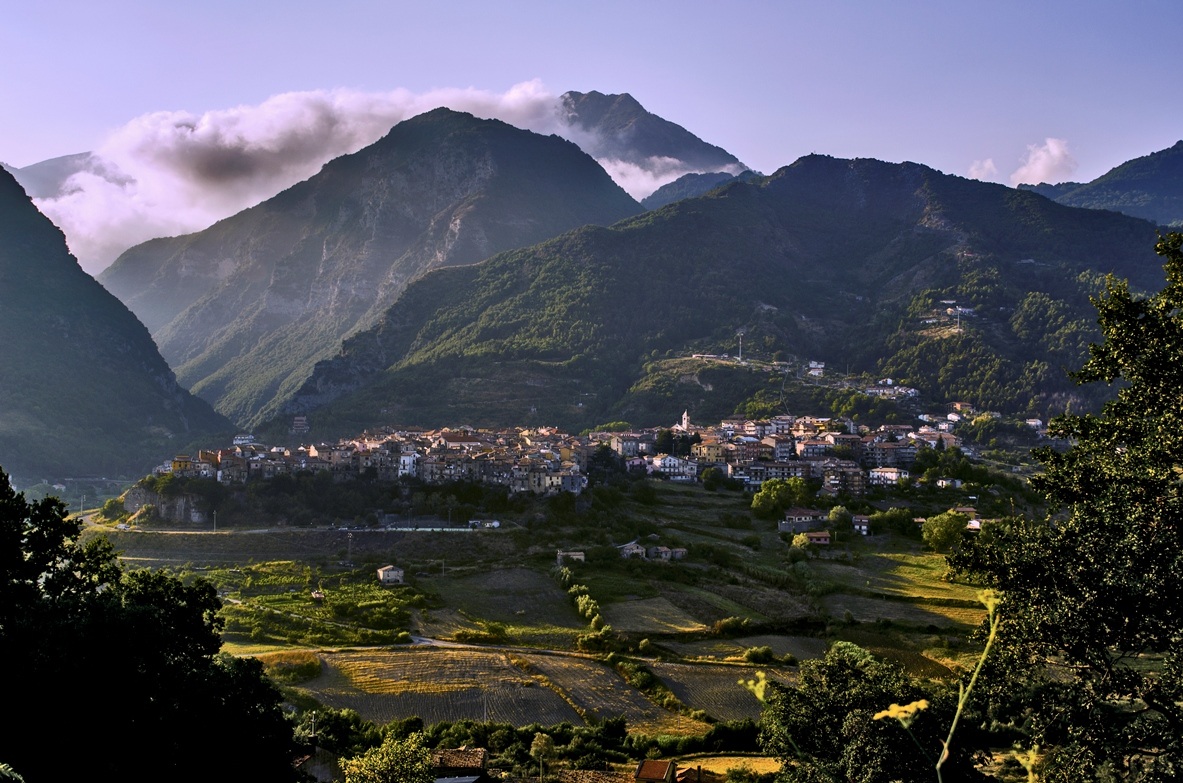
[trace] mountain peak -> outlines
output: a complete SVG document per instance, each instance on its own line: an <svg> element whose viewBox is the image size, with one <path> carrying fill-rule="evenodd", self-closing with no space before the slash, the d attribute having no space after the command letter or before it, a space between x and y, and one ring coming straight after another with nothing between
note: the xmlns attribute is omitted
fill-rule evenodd
<svg viewBox="0 0 1183 783"><path fill-rule="evenodd" d="M407 284L432 268L476 263L496 253L536 243L589 223L607 225L643 211L592 158L573 143L446 108L437 108L396 124L379 142L326 164L319 173L271 199L195 234L143 244L126 251L102 276L103 283L133 309L149 327L180 378L231 418L248 425L295 390L317 360L335 352L344 336L368 325L398 297Z"/></svg>
<svg viewBox="0 0 1183 783"><path fill-rule="evenodd" d="M739 173L748 168L733 155L720 147L709 144L680 126L651 113L629 94L605 94L594 91L586 93L570 91L560 97L569 124L593 135L591 140L583 143L588 152L598 159L623 161L646 168L654 158L674 158L683 162L687 171Z"/></svg>

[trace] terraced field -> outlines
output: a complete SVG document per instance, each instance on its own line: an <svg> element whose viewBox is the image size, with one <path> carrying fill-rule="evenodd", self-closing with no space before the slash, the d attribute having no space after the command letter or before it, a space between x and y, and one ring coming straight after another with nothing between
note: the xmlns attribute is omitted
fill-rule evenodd
<svg viewBox="0 0 1183 783"><path fill-rule="evenodd" d="M439 594L444 603L468 618L504 624L515 643L568 649L573 647L576 635L586 628L586 621L579 617L564 590L550 577L540 572L523 568L497 570L451 579L436 578L421 580L421 587Z"/></svg>
<svg viewBox="0 0 1183 783"><path fill-rule="evenodd" d="M822 605L832 617L842 618L848 610L854 620L860 622L872 622L883 619L920 627L931 625L940 627L957 626L966 631L977 625L985 616L985 609L945 605L920 601L894 601L858 595L837 593L821 598Z"/></svg>
<svg viewBox="0 0 1183 783"><path fill-rule="evenodd" d="M466 719L489 720L525 725L535 722L550 724L563 722L582 723L579 714L555 691L514 665L505 652L464 648L418 647L403 650L321 653L324 669L319 677L300 686L329 707L354 709L364 718L381 723L418 715L428 723Z"/></svg>
<svg viewBox="0 0 1183 783"><path fill-rule="evenodd" d="M500 721L517 725L585 722L582 716L624 717L631 730L652 734L695 735L706 731L707 725L661 708L626 683L615 671L597 660L580 656L539 654L479 648L423 646L400 650L380 650L318 653L324 665L321 675L299 687L329 707L355 709L362 717L381 723L417 715L429 723L467 719ZM731 672L732 684L748 669L735 667ZM737 684L734 689L748 696Z"/></svg>
<svg viewBox="0 0 1183 783"><path fill-rule="evenodd" d="M693 735L702 733L709 728L706 724L668 711L656 705L630 686L614 671L598 661L580 657L530 654L522 656L531 670L542 675L584 715L595 715L602 718L624 715L630 730L651 734Z"/></svg>
<svg viewBox="0 0 1183 783"><path fill-rule="evenodd" d="M655 662L649 666L652 670L683 703L692 708L703 710L717 720L759 719L762 706L752 693L739 684L739 680L754 679L757 671L765 671L768 676L782 682L787 682L789 677L766 667Z"/></svg>
<svg viewBox="0 0 1183 783"><path fill-rule="evenodd" d="M608 604L601 607L601 613L614 630L627 633L646 634L658 634L691 633L705 631L707 627L692 616L680 609L665 597L659 597Z"/></svg>
<svg viewBox="0 0 1183 783"><path fill-rule="evenodd" d="M662 645L682 656L688 658L739 659L748 648L766 646L771 648L774 654L781 656L791 654L800 660L823 657L828 645L825 640L812 637L766 634L730 639L706 639L686 642L670 641L663 641Z"/></svg>

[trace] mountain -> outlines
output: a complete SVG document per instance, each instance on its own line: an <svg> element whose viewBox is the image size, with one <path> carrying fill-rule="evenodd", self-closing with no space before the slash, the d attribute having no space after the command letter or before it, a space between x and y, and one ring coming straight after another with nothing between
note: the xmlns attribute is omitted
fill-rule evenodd
<svg viewBox="0 0 1183 783"><path fill-rule="evenodd" d="M371 325L416 277L433 268L474 263L503 250L529 245L585 224L608 224L643 210L591 158L572 143L443 108L400 123L374 145L327 163L318 174L264 202L193 235L149 241L125 252L99 279L146 323L181 380L233 420L249 425L272 413L304 382L316 361L333 355L346 335Z"/></svg>
<svg viewBox="0 0 1183 783"><path fill-rule="evenodd" d="M10 174L0 171L0 338L4 360L0 365L0 466L19 479L89 475L139 475L197 438L232 431L232 424L180 387L144 327L127 308L80 268L68 251L62 233L34 207L27 194Z"/></svg>
<svg viewBox="0 0 1183 783"><path fill-rule="evenodd" d="M748 170L736 175L720 172L686 174L676 180L661 187L640 202L647 209L656 209L679 200L701 196L722 185L735 180L747 181L762 176L756 172Z"/></svg>
<svg viewBox="0 0 1183 783"><path fill-rule="evenodd" d="M19 168L0 163L0 167L9 172L24 189L31 199L59 197L64 190L66 181L75 174L86 171L102 174L105 170L102 164L92 153L85 152L57 157Z"/></svg>
<svg viewBox="0 0 1183 783"><path fill-rule="evenodd" d="M583 133L579 136L581 146L596 159L623 161L650 171L660 161L672 161L684 171L740 173L748 168L726 150L703 141L682 127L649 112L629 94L607 95L595 91L584 93L570 91L560 96L566 122Z"/></svg>
<svg viewBox="0 0 1183 783"><path fill-rule="evenodd" d="M1106 209L1149 220L1163 226L1183 226L1183 140L1170 148L1128 161L1089 183L1065 183L1054 185L1021 186L1051 198L1062 204L1093 209Z"/></svg>
<svg viewBox="0 0 1183 783"><path fill-rule="evenodd" d="M1124 215L1064 207L1032 193L944 174L920 165L808 156L766 178L726 185L701 198L684 200L606 228L586 227L527 249L501 254L479 265L436 271L415 282L373 328L347 340L338 356L321 364L285 410L310 414L316 426L348 432L375 425L506 424L541 421L577 429L613 419L649 423L702 402L723 379L692 367L663 376L663 361L698 353L735 353L737 329L745 330L745 354L800 365L808 359L897 379L935 402L965 400L987 409L1010 411L1060 409L1077 392L1064 370L1078 365L1095 330L1095 313L1088 299L1110 271L1145 289L1162 286L1153 225ZM773 375L773 395L783 382Z"/></svg>

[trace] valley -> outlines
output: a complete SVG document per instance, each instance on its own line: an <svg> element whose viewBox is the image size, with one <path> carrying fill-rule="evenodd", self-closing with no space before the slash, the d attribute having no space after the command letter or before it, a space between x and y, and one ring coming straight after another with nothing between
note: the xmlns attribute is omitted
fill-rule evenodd
<svg viewBox="0 0 1183 783"><path fill-rule="evenodd" d="M647 764L709 765L702 754L751 760L723 772L729 782L847 779L870 758L899 780L950 758L949 779L1019 778L1011 746L1045 744L1040 769L1070 769L1085 746L1091 771L1144 766L1152 780L1179 754L1178 475L1183 236L1163 229L1178 222L1181 145L1123 164L1095 182L1008 187L913 164L809 154L764 175L622 95L567 92L557 102L570 139L439 106L411 116L271 197L194 232L134 244L94 280L34 201L114 175L90 152L0 174L0 532L6 538L0 644L41 690L20 707L39 726L78 688L94 703L116 691L122 731L151 734L157 767L192 754L206 725L239 743L264 737L253 763L291 775L295 752L355 764L393 741L444 776L447 753L482 749L480 775L561 779L642 781ZM4 754L43 771L24 725ZM656 178L647 199L623 188L630 176ZM80 739L94 758L103 737Z"/></svg>

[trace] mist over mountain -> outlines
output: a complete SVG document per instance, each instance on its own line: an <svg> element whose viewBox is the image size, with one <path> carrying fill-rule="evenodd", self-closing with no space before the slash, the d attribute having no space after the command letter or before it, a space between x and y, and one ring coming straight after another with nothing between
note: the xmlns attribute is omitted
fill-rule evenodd
<svg viewBox="0 0 1183 783"><path fill-rule="evenodd" d="M733 156L700 140L682 128L648 113L630 96L590 94L579 106L589 116L573 115L562 99L536 80L519 84L500 94L471 89L439 89L417 94L404 90L369 92L340 89L283 93L256 104L196 113L181 110L150 112L114 129L93 151L12 169L45 214L64 230L70 246L84 268L96 275L125 250L152 238L192 233L254 205L313 175L331 159L357 151L383 137L393 125L441 106L504 122L544 135L559 135L592 152L630 194L639 199L688 171L737 170ZM593 113L591 95L611 109Z"/></svg>
<svg viewBox="0 0 1183 783"><path fill-rule="evenodd" d="M920 165L812 156L801 159L767 178L740 182L604 228L583 228L530 248L500 255L480 265L435 271L413 284L373 328L348 339L338 356L322 364L283 412L308 414L328 428L449 421L504 425L536 419L578 429L615 418L643 422L674 409L700 410L712 383L695 374L658 378L655 360L698 353L734 353L736 330L745 329L749 355L793 361L821 360L846 369L887 374L937 400L963 399L996 411L1046 410L1077 393L1065 370L1077 366L1095 332L1095 314L1088 299L1109 271L1150 289L1162 285L1153 225L1124 215L1064 207L1034 194L941 173Z"/></svg>
<svg viewBox="0 0 1183 783"><path fill-rule="evenodd" d="M66 190L69 179L80 172L89 171L98 171L100 167L99 160L91 153L85 152L57 157L19 168L4 164L0 166L10 173L32 199L41 199L58 197Z"/></svg>
<svg viewBox="0 0 1183 783"><path fill-rule="evenodd" d="M649 165L654 159L665 158L674 159L684 166L699 171L726 171L737 173L747 168L733 155L722 148L703 141L683 127L650 113L629 93L614 95L593 91L586 93L570 91L562 95L561 100L568 124L591 135L584 148L595 158L622 161L640 166Z"/></svg>
<svg viewBox="0 0 1183 783"><path fill-rule="evenodd" d="M691 173L683 175L673 182L663 186L641 201L642 205L647 209L656 209L679 200L701 196L729 182L738 180L747 181L760 177L759 173L750 170L734 175L723 172L701 173Z"/></svg>
<svg viewBox="0 0 1183 783"><path fill-rule="evenodd" d="M139 475L197 438L232 431L232 424L180 387L145 328L126 307L81 269L68 251L61 231L39 212L16 180L6 172L0 172L0 342L4 347L4 361L0 363L0 467L22 480L91 475Z"/></svg>
<svg viewBox="0 0 1183 783"><path fill-rule="evenodd" d="M1089 183L1073 183L1026 185L1020 187L1034 191L1065 205L1097 209L1108 209L1152 221L1159 225L1175 227L1183 225L1183 140L1169 148L1125 162Z"/></svg>
<svg viewBox="0 0 1183 783"><path fill-rule="evenodd" d="M703 141L682 127L649 112L629 94L607 95L595 91L584 93L570 91L561 96L562 110L572 138L601 163L617 182L638 199L646 197L659 188L689 173L721 172L736 175L748 169L735 156L721 148Z"/></svg>
<svg viewBox="0 0 1183 783"><path fill-rule="evenodd" d="M102 282L146 323L180 379L224 414L246 426L270 414L303 383L316 361L333 355L346 335L372 324L416 277L436 267L471 264L503 250L529 245L585 224L609 224L643 210L585 153L572 143L445 109L437 109L396 125L387 136L361 151L329 162L318 174L259 205L195 234L149 242L126 251L101 277Z"/></svg>

